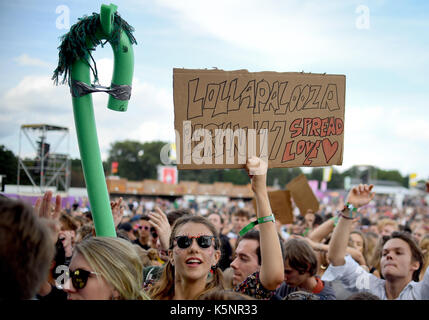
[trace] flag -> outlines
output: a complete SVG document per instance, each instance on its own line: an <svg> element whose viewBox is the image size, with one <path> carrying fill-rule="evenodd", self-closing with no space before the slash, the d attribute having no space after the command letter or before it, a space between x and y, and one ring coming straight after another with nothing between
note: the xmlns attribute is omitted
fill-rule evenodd
<svg viewBox="0 0 429 320"><path fill-rule="evenodd" d="M413 173L409 175L409 187L416 187L417 185L417 174L415 173Z"/></svg>
<svg viewBox="0 0 429 320"><path fill-rule="evenodd" d="M118 162L112 162L111 167L111 173L113 174L117 174L118 172Z"/></svg>
<svg viewBox="0 0 429 320"><path fill-rule="evenodd" d="M329 182L331 179L333 170L332 167L326 167L324 168L323 169L323 181Z"/></svg>

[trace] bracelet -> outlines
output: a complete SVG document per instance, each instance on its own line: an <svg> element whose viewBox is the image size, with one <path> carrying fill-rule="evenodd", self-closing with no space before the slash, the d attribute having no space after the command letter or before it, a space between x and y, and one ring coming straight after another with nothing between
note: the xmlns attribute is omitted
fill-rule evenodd
<svg viewBox="0 0 429 320"><path fill-rule="evenodd" d="M269 222L271 221L275 223L275 218L273 214L272 214L269 216L261 217L257 219L257 220L250 223L242 229L239 233L240 236L242 236L247 233L247 232L253 228L258 224Z"/></svg>
<svg viewBox="0 0 429 320"><path fill-rule="evenodd" d="M341 213L340 215L344 218L349 220L353 220L355 217L353 216L353 212L357 212L358 209L351 204L347 202L343 209L342 211L341 209ZM349 216L344 215L345 211L347 211L349 212Z"/></svg>

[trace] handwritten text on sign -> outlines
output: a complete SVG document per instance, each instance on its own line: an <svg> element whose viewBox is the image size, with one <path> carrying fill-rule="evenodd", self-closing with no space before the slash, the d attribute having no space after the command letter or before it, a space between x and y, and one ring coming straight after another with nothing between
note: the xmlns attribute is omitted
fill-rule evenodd
<svg viewBox="0 0 429 320"><path fill-rule="evenodd" d="M268 72L250 73L244 70L227 72L219 70L196 70L174 69L174 94L176 141L179 169L212 168L234 168L243 167L246 157L252 155L266 157L271 167L320 166L342 163L344 124L345 76L298 73L282 73ZM225 160L233 158L233 162Z"/></svg>

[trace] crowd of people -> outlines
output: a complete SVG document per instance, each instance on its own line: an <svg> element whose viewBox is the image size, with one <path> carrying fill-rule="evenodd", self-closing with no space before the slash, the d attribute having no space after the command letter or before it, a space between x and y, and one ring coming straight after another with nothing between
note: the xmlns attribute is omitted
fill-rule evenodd
<svg viewBox="0 0 429 320"><path fill-rule="evenodd" d="M272 214L266 185L267 163L257 158L250 158L246 165L256 202L256 210L251 201L232 200L225 203L185 201L182 197L173 201L160 198L128 198L112 197L111 204L113 219L117 234L116 238L96 236L90 208L87 203L62 207L60 195L54 198L50 190L32 206L21 201L0 196L0 268L4 281L0 289L0 299L75 300L206 300L210 299L245 300L252 299L275 300L367 300L399 299L424 300L429 299L429 206L424 197L405 198L399 206L388 197L375 194L372 185L359 185L352 188L343 200L321 203L319 211L295 212L293 224L283 225Z"/></svg>

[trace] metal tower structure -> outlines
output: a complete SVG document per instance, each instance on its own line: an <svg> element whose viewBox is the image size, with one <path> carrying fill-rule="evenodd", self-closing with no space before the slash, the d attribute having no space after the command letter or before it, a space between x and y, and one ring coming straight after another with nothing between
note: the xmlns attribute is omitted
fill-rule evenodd
<svg viewBox="0 0 429 320"><path fill-rule="evenodd" d="M28 179L34 187L40 188L40 192L44 193L48 187L55 187L59 190L67 192L70 187L71 169L71 164L69 154L69 128L45 124L29 124L27 125L22 125L20 130L17 181L18 191L22 182L21 176L22 170ZM25 136L35 152L35 157L26 156L24 160L21 153L22 141L22 136ZM67 149L65 153L57 153L58 148L64 144L65 137L67 140ZM52 138L53 134L57 136L60 135L54 146L48 139L48 135Z"/></svg>

